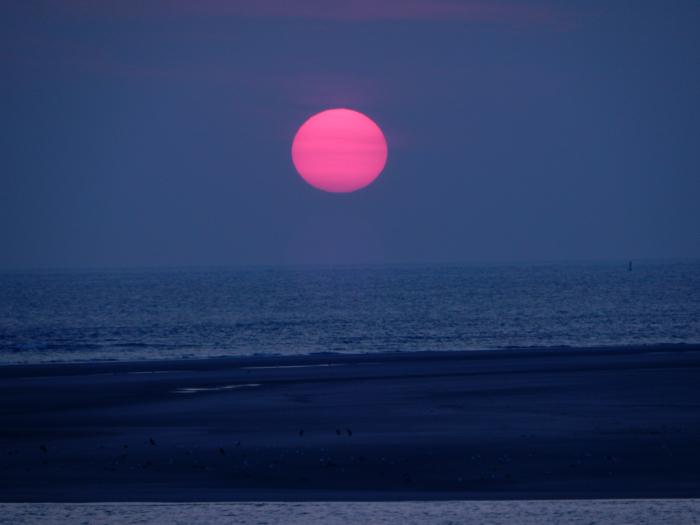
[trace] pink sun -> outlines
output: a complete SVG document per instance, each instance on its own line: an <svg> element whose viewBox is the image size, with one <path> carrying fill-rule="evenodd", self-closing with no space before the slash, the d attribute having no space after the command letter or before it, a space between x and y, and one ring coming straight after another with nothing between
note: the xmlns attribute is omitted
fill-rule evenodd
<svg viewBox="0 0 700 525"><path fill-rule="evenodd" d="M377 178L384 168L387 158L387 144L383 133L376 123L364 114L350 109L330 109L313 115L300 127L295 136L292 147L292 159L295 167L304 180L317 189L337 193L352 192L367 186Z"/></svg>

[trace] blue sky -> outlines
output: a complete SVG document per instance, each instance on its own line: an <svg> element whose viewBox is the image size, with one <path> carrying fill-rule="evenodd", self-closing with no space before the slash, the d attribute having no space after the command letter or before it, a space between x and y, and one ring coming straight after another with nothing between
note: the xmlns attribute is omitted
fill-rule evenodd
<svg viewBox="0 0 700 525"><path fill-rule="evenodd" d="M335 263L451 262L700 257L700 61L700 5L696 2L489 2L408 0L331 2L236 1L104 2L54 1L3 2L0 101L0 266L7 268ZM332 107L350 107L368 114L384 129L390 147L386 171L369 188L350 195L328 195L306 185L296 174L290 160L291 140L298 126L313 113Z"/></svg>

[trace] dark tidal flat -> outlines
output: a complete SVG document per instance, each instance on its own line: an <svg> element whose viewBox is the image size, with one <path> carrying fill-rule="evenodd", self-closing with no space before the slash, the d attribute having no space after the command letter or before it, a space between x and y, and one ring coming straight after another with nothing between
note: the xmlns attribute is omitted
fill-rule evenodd
<svg viewBox="0 0 700 525"><path fill-rule="evenodd" d="M700 346L683 345L662 347L571 350L533 350L343 356L267 357L189 361L7 366L0 368L0 500L7 502L60 501L140 501L528 499L700 497Z"/></svg>

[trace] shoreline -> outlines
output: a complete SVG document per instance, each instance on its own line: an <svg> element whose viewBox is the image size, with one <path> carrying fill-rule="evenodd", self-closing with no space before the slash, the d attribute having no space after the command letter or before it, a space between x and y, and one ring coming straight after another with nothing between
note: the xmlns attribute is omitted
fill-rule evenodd
<svg viewBox="0 0 700 525"><path fill-rule="evenodd" d="M452 352L418 352L375 354L321 354L306 356L253 356L242 358L0 366L0 501L353 501L668 498L700 497L699 407L700 383L700 345L664 345L651 347L516 349Z"/></svg>
<svg viewBox="0 0 700 525"><path fill-rule="evenodd" d="M509 347L482 349L444 350L431 350L349 353L351 352L320 352L304 354L258 353L235 355L223 355L200 358L194 357L159 359L120 359L26 362L0 362L0 378L14 375L15 371L20 369L32 372L39 369L54 368L59 371L63 368L149 368L153 366L176 368L189 364L197 368L213 365L252 364L272 362L286 363L332 361L352 362L369 360L388 361L411 360L460 359L471 356L496 356L523 357L561 354L562 355L575 355L579 353L594 354L635 354L647 352L667 352L700 351L700 342L693 342L667 343L576 346L559 345L547 346Z"/></svg>

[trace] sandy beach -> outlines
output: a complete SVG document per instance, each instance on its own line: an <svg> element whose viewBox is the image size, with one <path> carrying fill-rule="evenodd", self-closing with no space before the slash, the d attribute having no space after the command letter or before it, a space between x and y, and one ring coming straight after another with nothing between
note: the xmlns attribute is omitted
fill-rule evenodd
<svg viewBox="0 0 700 525"><path fill-rule="evenodd" d="M187 361L7 366L0 369L0 500L7 502L58 501L220 501L639 498L700 497L700 467L700 347L687 345L647 348L528 350L347 356L265 357Z"/></svg>

